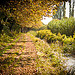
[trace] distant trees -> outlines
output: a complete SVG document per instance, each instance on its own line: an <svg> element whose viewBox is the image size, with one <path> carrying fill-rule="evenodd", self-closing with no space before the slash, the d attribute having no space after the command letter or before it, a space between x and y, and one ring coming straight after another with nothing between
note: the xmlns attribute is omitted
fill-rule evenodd
<svg viewBox="0 0 75 75"><path fill-rule="evenodd" d="M64 17L66 17L66 11L68 12L67 14L70 18L71 16L74 17L74 11L75 1L73 0L69 0L66 2L65 0L62 5L59 6L57 11L55 15L54 14L54 18L56 18L60 19ZM69 11L66 10L67 8ZM67 5L68 3L69 5L70 6ZM68 9L68 8L69 8L70 9ZM68 14L69 13L69 16Z"/></svg>

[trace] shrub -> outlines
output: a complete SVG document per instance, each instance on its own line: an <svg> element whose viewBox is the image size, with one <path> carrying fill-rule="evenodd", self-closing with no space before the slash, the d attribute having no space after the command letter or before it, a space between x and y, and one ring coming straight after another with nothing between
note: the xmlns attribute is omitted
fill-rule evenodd
<svg viewBox="0 0 75 75"><path fill-rule="evenodd" d="M44 25L42 26L37 30L42 30L47 29L47 25Z"/></svg>
<svg viewBox="0 0 75 75"><path fill-rule="evenodd" d="M56 43L56 41L59 42L60 45L62 45L64 53L65 52L75 53L75 39L74 41L75 37L75 33L74 32L73 39L71 35L70 37L65 35L66 34L61 35L59 32L57 35L53 33L49 30L41 30L37 32L37 37L42 38L40 39L44 39L49 43L53 42Z"/></svg>
<svg viewBox="0 0 75 75"><path fill-rule="evenodd" d="M49 23L47 27L49 29L54 33L59 33L60 32L62 34L66 34L68 36L72 35L73 37L73 33L75 29L75 18L71 17L72 18L66 18L68 19L62 18L64 19L60 20L55 19L50 22Z"/></svg>
<svg viewBox="0 0 75 75"><path fill-rule="evenodd" d="M5 34L1 35L0 40L2 42L9 42L10 37L4 33Z"/></svg>
<svg viewBox="0 0 75 75"><path fill-rule="evenodd" d="M61 35L59 32L57 35L53 33L49 30L41 30L37 32L37 37L41 37L39 38L44 39L48 42L58 41L56 40L60 41L64 41L62 40L64 39L66 35Z"/></svg>
<svg viewBox="0 0 75 75"><path fill-rule="evenodd" d="M70 37L65 37L63 40L63 48L64 52L66 52L70 53L75 54L75 32L72 39L71 35Z"/></svg>
<svg viewBox="0 0 75 75"><path fill-rule="evenodd" d="M53 33L49 30L42 30L38 31L36 36L41 38L42 39L46 38L44 39L48 39L46 37L52 34Z"/></svg>

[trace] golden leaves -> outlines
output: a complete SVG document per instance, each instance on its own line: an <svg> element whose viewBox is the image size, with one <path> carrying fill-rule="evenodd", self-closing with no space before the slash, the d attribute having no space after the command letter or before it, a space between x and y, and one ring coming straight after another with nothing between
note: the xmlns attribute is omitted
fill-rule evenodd
<svg viewBox="0 0 75 75"><path fill-rule="evenodd" d="M13 8L13 10L16 10L16 8Z"/></svg>
<svg viewBox="0 0 75 75"><path fill-rule="evenodd" d="M29 26L30 27L35 25L34 23L35 23L42 18L43 15L48 16L52 11L51 10L54 8L52 6L53 6L53 4L56 4L59 5L59 3L56 2L55 0L54 1L52 0L49 1L49 0L36 0L35 2L34 0L24 0L24 1L22 1L22 2L20 1L20 2L18 2L18 4L16 5L16 8L13 8L13 10L17 10L14 12L14 15L15 15L19 17L17 18L18 21L23 26L24 25L24 26ZM53 10L53 13L55 13L56 9L55 10ZM29 25L27 25L28 23ZM39 26L39 23L38 26ZM24 2L24 1L26 1ZM51 2L50 1L51 1Z"/></svg>

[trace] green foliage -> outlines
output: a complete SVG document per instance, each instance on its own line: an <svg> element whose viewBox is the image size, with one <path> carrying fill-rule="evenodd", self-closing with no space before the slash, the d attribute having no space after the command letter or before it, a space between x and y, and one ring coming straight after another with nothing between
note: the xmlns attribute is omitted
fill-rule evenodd
<svg viewBox="0 0 75 75"><path fill-rule="evenodd" d="M64 52L68 52L74 54L75 54L75 31L72 39L72 37L69 37L65 39L64 40L63 48Z"/></svg>
<svg viewBox="0 0 75 75"><path fill-rule="evenodd" d="M64 44L72 44L74 40L74 38L70 37L72 36L68 37L64 36L66 37L62 40Z"/></svg>
<svg viewBox="0 0 75 75"><path fill-rule="evenodd" d="M37 32L37 36L41 38L42 39L47 35L45 34L49 34L47 33L52 34L50 30L41 30Z"/></svg>
<svg viewBox="0 0 75 75"><path fill-rule="evenodd" d="M31 31L33 30L29 31L29 33L35 36L36 36L37 32L36 34L36 31Z"/></svg>
<svg viewBox="0 0 75 75"><path fill-rule="evenodd" d="M0 57L2 54L5 53L8 49L11 49L14 45L19 40L19 37L16 36L20 35L15 33L15 35L13 37L11 37L4 33L3 35L2 34L0 35ZM16 40L14 41L14 39ZM13 41L13 43L11 43ZM17 38L16 37L17 37ZM16 39L15 38L16 38Z"/></svg>
<svg viewBox="0 0 75 75"><path fill-rule="evenodd" d="M62 42L66 35L63 34L62 36L59 32L57 35L53 33L49 30L41 30L37 32L37 37L41 37L39 38L44 39L48 42L50 42L57 41L57 40Z"/></svg>
<svg viewBox="0 0 75 75"><path fill-rule="evenodd" d="M47 25L44 25L42 26L37 30L42 30L47 29Z"/></svg>
<svg viewBox="0 0 75 75"><path fill-rule="evenodd" d="M73 33L75 29L75 18L71 17L72 18L66 18L68 19L62 18L64 19L60 20L55 19L50 22L49 23L47 27L49 28L47 29L49 29L54 33L59 33L60 32L62 34L66 34L68 36L72 35L73 37Z"/></svg>
<svg viewBox="0 0 75 75"><path fill-rule="evenodd" d="M12 16L10 12L6 10L4 9L6 8L1 9L3 8L0 8L0 34L4 34L4 33L8 35L9 36L13 36L14 31L16 31L18 34L20 31L21 26L18 24L17 23L14 17L15 16ZM11 32L12 32L12 33L11 34Z"/></svg>
<svg viewBox="0 0 75 75"><path fill-rule="evenodd" d="M48 43L57 42L59 41L60 43L60 45L62 45L64 53L65 52L69 52L70 53L75 52L74 49L75 51L75 32L72 39L72 36L69 37L64 34L62 36L59 32L57 35L53 33L49 30L41 30L37 32L37 37L40 37L41 39L45 39Z"/></svg>
<svg viewBox="0 0 75 75"><path fill-rule="evenodd" d="M14 38L19 34L21 26L20 28L20 25L17 24L16 21L12 15L11 17L11 13L6 10L5 9L3 6L3 10L1 7L0 10L0 52L4 52L2 51L1 50L5 49L5 48L9 42L10 44L11 40L12 42Z"/></svg>
<svg viewBox="0 0 75 75"><path fill-rule="evenodd" d="M70 37L65 37L63 40L63 50L66 54L66 52L70 53L75 54L75 32L72 39L71 35Z"/></svg>
<svg viewBox="0 0 75 75"><path fill-rule="evenodd" d="M49 47L49 44L46 42L42 40L40 40L40 39L33 36L29 34L28 35L30 36L34 43L37 51L38 58L36 60L37 64L36 65L38 72L38 74L49 75L59 75L62 70L63 66L62 67L61 60L62 59L61 56L62 58L61 51L62 53L62 48L63 47L59 46L59 42L54 43L56 44L52 43ZM46 31L48 34L48 30L43 30ZM43 31L42 32L43 34ZM49 32L50 32L50 31L49 30ZM37 40L37 41L36 42L36 40ZM59 60L59 58L60 58L60 59Z"/></svg>

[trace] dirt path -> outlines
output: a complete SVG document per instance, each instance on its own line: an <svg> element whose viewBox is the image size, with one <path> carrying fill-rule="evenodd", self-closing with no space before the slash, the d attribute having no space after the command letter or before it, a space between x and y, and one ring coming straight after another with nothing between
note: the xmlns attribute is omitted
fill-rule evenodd
<svg viewBox="0 0 75 75"><path fill-rule="evenodd" d="M30 37L26 35L28 34L22 34L19 40L11 49L7 49L2 55L1 57L0 55L0 75L35 75L36 73L36 60L35 60L37 57L37 55L35 47L33 42L30 38Z"/></svg>
<svg viewBox="0 0 75 75"><path fill-rule="evenodd" d="M35 59L36 61L37 55L36 50L33 42L30 38L30 37L26 35L26 41L25 45L26 51L26 56L29 61L28 60L28 65L26 65L25 70L26 68L26 73L28 73L30 75L36 74L36 64Z"/></svg>

